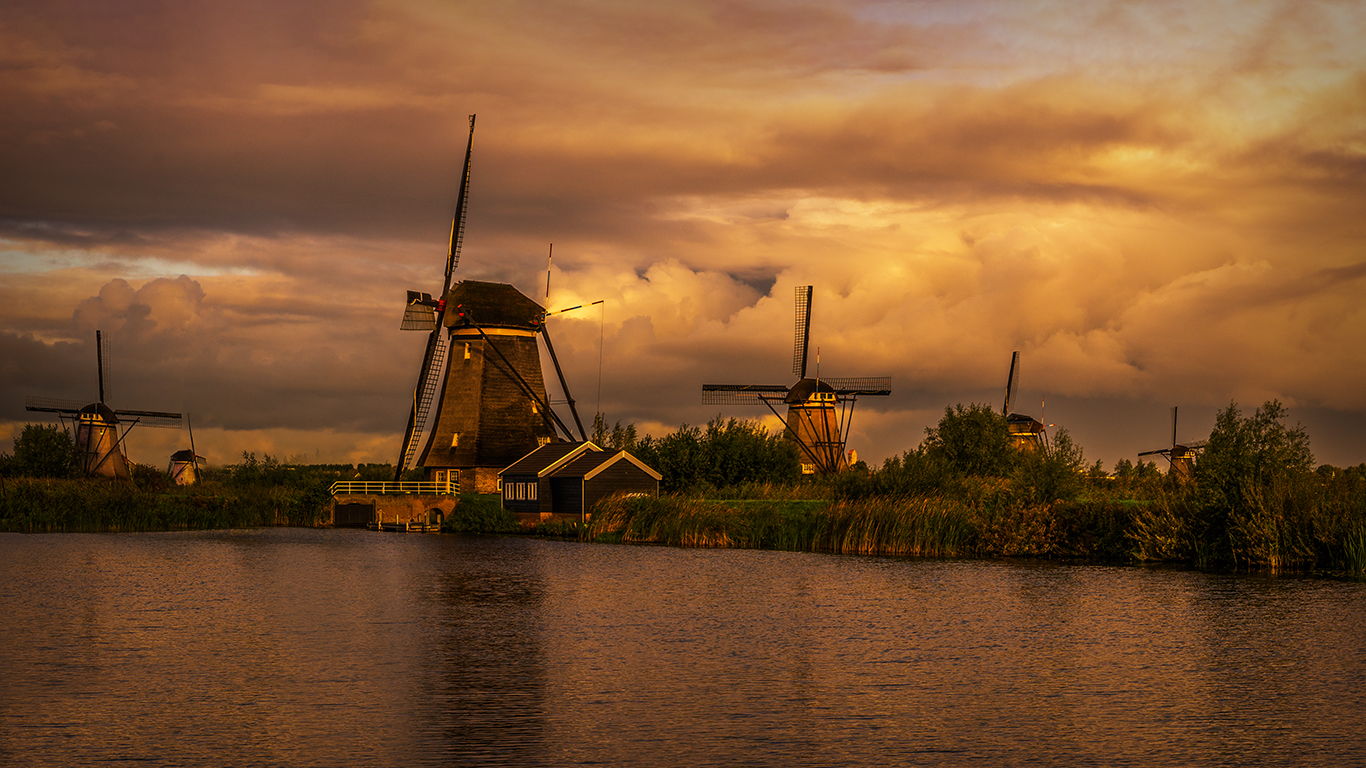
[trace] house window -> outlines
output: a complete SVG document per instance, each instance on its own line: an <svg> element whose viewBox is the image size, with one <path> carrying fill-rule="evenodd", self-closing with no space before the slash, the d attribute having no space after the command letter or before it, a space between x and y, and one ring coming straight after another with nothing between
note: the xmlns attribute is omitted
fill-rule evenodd
<svg viewBox="0 0 1366 768"><path fill-rule="evenodd" d="M536 483L528 483L528 498L531 500L537 500L537 487L538 487Z"/></svg>

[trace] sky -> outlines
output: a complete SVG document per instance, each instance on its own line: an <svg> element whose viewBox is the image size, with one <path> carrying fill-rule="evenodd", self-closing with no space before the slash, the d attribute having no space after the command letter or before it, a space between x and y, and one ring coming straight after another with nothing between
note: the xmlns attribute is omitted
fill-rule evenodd
<svg viewBox="0 0 1366 768"><path fill-rule="evenodd" d="M24 396L95 399L95 329L109 336L109 402L116 408L185 411L210 463L234 463L246 451L311 463L395 461L426 336L399 330L406 290L439 291L470 114L477 114L464 249L455 278L508 282L543 303L548 250L555 247L549 308L604 303L551 318L549 327L579 409L657 435L719 416L776 419L754 407L702 405L702 383L792 384L793 287L814 285L811 336L825 376L891 376L892 396L859 400L848 444L872 464L916 446L949 404L1001 404L1012 350L1023 357L1017 408L1070 433L1090 461L1106 465L1170 444L1174 405L1181 440L1205 438L1219 409L1279 399L1309 434L1317 460L1342 466L1366 462L1366 8L1359 2L623 2L8 2L0 20L0 451L32 420ZM136 428L126 441L131 459L162 466L188 433Z"/></svg>

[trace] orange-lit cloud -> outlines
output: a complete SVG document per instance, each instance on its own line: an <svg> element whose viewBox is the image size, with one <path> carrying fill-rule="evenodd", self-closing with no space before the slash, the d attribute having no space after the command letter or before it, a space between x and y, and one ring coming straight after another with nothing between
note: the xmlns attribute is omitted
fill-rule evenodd
<svg viewBox="0 0 1366 768"><path fill-rule="evenodd" d="M436 287L469 113L479 113L466 245L459 276L509 281L539 299L548 243L555 242L552 306L604 299L607 304L551 321L580 404L600 402L608 416L660 429L716 415L698 401L703 381L787 382L794 284L816 285L813 338L831 375L893 375L894 397L861 404L853 444L874 460L914 445L947 402L999 399L1011 350L1024 351L1027 400L1050 396L1047 421L1068 425L1093 457L1111 461L1167 440L1167 407L1181 404L1196 431L1233 398L1248 406L1277 396L1308 420L1321 460L1364 461L1366 237L1359 208L1366 194L1366 12L1356 3L977 3L573 2L476 5L427 2L184 4L18 3L0 20L0 95L9 107L0 124L0 348L0 418L21 423L23 394L74 396L93 385L92 328L110 331L128 396L199 413L225 443L341 458L395 450L421 342L396 331L402 291Z"/></svg>

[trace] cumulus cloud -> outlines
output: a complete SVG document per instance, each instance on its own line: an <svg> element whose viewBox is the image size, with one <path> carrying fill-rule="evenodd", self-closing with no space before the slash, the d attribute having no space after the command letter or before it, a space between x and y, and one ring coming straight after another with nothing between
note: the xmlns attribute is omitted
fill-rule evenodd
<svg viewBox="0 0 1366 768"><path fill-rule="evenodd" d="M1354 4L1257 2L1239 6L1068 2L919 4L573 0L481 6L402 0L378 3L109 4L77 1L11 3L0 26L0 96L10 108L0 124L0 342L0 417L16 422L20 394L73 395L93 382L93 329L111 335L122 395L199 414L225 443L307 453L307 434L335 454L384 460L402 421L422 340L395 330L404 289L437 289L469 113L480 114L461 278L508 281L540 300L548 243L556 243L551 307L605 301L550 321L578 401L657 430L714 416L699 400L701 382L743 380L784 383L790 375L793 285L816 285L812 337L832 375L893 375L894 397L861 403L854 437L873 460L911 446L947 402L998 398L1012 349L1025 353L1026 386L1107 461L1133 452L1135 419L1178 402L1203 410L1278 396L1302 412L1366 419L1360 202L1366 189L1366 59L1359 44L1366 14ZM1341 438L1329 459L1360 462L1362 443Z"/></svg>

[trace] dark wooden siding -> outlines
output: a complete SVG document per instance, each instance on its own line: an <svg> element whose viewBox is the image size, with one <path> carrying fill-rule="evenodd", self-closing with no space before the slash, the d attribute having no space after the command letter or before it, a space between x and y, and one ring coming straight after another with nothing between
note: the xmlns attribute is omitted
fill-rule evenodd
<svg viewBox="0 0 1366 768"><path fill-rule="evenodd" d="M506 511L516 514L539 514L541 505L539 489L536 499L525 498L519 499L509 497L515 495L515 488L517 484L533 487L538 487L538 478L534 475L505 475L503 479L502 506Z"/></svg>
<svg viewBox="0 0 1366 768"><path fill-rule="evenodd" d="M572 476L563 478L550 478L550 485L553 513L558 516L577 518L583 512L583 482L581 477Z"/></svg>
<svg viewBox="0 0 1366 768"><path fill-rule="evenodd" d="M584 510L590 512L595 504L603 498L618 493L643 493L656 496L658 492L658 481L627 460L620 460L594 477L584 482Z"/></svg>

